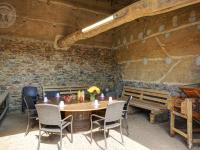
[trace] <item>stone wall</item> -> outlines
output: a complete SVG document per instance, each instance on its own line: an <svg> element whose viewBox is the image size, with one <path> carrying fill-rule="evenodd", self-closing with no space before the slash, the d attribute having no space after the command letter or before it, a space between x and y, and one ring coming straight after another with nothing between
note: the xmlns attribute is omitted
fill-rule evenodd
<svg viewBox="0 0 200 150"><path fill-rule="evenodd" d="M179 91L178 86L185 84L192 84L200 82L200 4L188 7L164 14L151 17L145 17L126 24L115 29L115 44L117 61L120 66L122 74L122 80L121 84L131 84L135 86L140 87L162 89L170 91L173 95L177 95Z"/></svg>
<svg viewBox="0 0 200 150"><path fill-rule="evenodd" d="M77 47L77 46L64 51L56 51L53 47L52 42L44 42L28 39L15 38L7 37L0 37L0 85L1 89L8 89L10 93L10 110L15 110L20 108L21 104L21 91L23 86L31 84L38 87L41 94L41 85L80 85L84 84L91 85L96 85L102 87L114 87L118 76L113 76L117 74L116 70L115 72L116 64L114 58L113 51L108 49L101 49Z"/></svg>

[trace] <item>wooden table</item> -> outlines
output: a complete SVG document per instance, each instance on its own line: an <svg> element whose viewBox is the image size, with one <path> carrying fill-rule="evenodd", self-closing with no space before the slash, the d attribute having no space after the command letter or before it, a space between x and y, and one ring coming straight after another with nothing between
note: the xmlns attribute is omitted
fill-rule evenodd
<svg viewBox="0 0 200 150"><path fill-rule="evenodd" d="M184 86L179 88L185 93L186 97L184 98L176 97L172 97L169 104L170 108L170 133L172 136L176 133L180 134L182 136L187 139L188 145L188 146L191 150L193 143L197 143L200 144L200 139L197 137L193 136L193 135L197 130L199 133L199 128L195 129L194 128L195 126L193 125L194 121L192 120L197 120L195 121L200 122L200 87L194 87ZM175 125L175 117L177 116L186 120L187 127L186 131L181 128L177 128Z"/></svg>
<svg viewBox="0 0 200 150"><path fill-rule="evenodd" d="M99 101L99 105L97 106L94 105L94 102L88 101L87 101L80 103L75 100L70 101L72 102L65 102L65 106L63 108L59 108L63 116L73 115L73 128L74 132L83 131L89 130L90 128L90 115L93 113L104 114L108 104L108 101ZM48 100L47 104L52 104L59 105L60 100L58 99L50 99L52 100ZM43 101L39 101L39 103L44 103ZM116 102L116 100L113 100L113 102Z"/></svg>

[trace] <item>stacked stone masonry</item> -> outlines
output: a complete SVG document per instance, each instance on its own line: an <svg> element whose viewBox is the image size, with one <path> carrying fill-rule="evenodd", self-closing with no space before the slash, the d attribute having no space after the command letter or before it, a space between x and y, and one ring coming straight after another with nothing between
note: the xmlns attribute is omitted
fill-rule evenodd
<svg viewBox="0 0 200 150"><path fill-rule="evenodd" d="M96 85L102 87L102 88L107 87L113 88L117 80L116 71L115 72L116 64L114 58L114 54L112 50L104 49L96 49L98 48L91 49L80 47L73 47L67 50L62 50L58 51L53 48L53 44L50 42L42 42L31 40L23 40L16 38L6 38L0 37L0 85L1 89L8 89L10 93L10 110L19 110L21 105L21 91L23 87L30 84L38 87L41 95L41 86L45 85Z"/></svg>

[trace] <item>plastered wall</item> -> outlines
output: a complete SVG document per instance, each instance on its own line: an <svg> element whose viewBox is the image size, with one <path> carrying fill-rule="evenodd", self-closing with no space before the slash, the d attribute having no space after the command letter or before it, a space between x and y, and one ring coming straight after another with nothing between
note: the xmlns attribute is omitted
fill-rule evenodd
<svg viewBox="0 0 200 150"><path fill-rule="evenodd" d="M116 58L121 70L122 78L122 82L142 82L148 84L154 84L179 85L186 84L199 83L200 81L200 4L188 7L177 10L169 13L151 17L147 17L139 19L119 27L115 29L115 42L113 47L116 49Z"/></svg>

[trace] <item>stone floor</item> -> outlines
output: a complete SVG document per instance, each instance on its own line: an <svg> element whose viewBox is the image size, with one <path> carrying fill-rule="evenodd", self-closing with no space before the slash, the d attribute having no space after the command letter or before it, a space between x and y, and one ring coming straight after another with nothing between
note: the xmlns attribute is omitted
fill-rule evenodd
<svg viewBox="0 0 200 150"><path fill-rule="evenodd" d="M148 116L144 114L138 113L133 115L129 115L129 125L130 131L129 129L130 135L128 136L124 135L125 142L123 146L120 142L121 140L119 132L116 130L111 131L107 141L108 141L108 149L115 150L187 150L186 142L178 136L174 138L169 136L169 123L162 123L150 124L148 120ZM1 123L0 126L0 150L36 150L37 146L38 132L37 127L33 128L31 132L26 136L24 136L24 132L26 127L26 115L19 113L9 113ZM74 139L73 143L70 143L70 135L63 137L63 149L74 150L99 150L104 149L104 141L102 132L95 131L94 136L94 140L92 144L90 144L89 139L89 132L86 132L74 134ZM57 143L59 140L59 136L44 136L42 139L42 143L40 149L43 150L53 150L58 149ZM200 146L194 146L192 150L200 150Z"/></svg>

